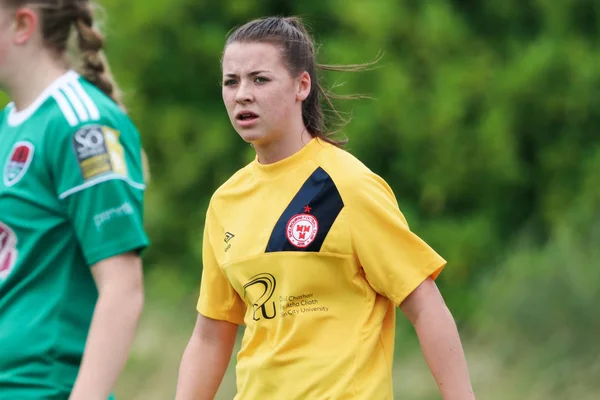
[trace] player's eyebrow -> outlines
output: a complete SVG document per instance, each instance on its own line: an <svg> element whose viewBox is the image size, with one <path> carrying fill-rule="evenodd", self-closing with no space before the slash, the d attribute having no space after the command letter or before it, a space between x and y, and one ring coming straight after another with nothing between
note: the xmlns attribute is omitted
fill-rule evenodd
<svg viewBox="0 0 600 400"><path fill-rule="evenodd" d="M271 71L265 70L257 70L249 73L248 76L254 76L269 72ZM226 77L233 78L238 77L238 75L233 73L228 73L223 76Z"/></svg>

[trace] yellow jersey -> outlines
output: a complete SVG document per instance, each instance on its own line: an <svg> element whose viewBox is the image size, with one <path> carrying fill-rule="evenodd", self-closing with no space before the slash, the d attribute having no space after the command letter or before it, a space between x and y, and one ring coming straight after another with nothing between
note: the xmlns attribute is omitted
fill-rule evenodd
<svg viewBox="0 0 600 400"><path fill-rule="evenodd" d="M203 247L203 271L197 310L204 316L246 326L237 361L237 400L304 400L341 399L380 400L393 398L392 377L396 307L429 276L435 279L447 262L410 230L391 189L384 181L348 152L315 138L294 155L273 164L264 165L255 160L239 171L217 190L211 199L206 218Z"/></svg>

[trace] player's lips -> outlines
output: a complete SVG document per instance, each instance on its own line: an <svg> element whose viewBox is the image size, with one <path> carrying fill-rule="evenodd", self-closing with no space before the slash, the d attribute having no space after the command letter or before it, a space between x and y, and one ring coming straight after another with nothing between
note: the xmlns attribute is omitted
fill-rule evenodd
<svg viewBox="0 0 600 400"><path fill-rule="evenodd" d="M253 125L258 119L258 115L255 113L251 111L247 110L242 110L236 114L236 119L239 126L243 127L247 127Z"/></svg>

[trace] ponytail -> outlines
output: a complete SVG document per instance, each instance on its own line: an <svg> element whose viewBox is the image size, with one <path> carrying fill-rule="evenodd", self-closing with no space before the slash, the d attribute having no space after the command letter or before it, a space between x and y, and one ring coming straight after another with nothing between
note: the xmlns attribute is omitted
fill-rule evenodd
<svg viewBox="0 0 600 400"><path fill-rule="evenodd" d="M96 86L116 103L123 108L121 93L113 77L107 60L103 53L104 39L101 33L94 27L91 7L89 2L77 2L79 10L74 24L77 34L77 41L80 58L80 63L78 71L83 77Z"/></svg>
<svg viewBox="0 0 600 400"><path fill-rule="evenodd" d="M104 39L101 33L94 27L92 11L89 2L77 3L79 8L78 17L74 23L77 34L77 41L80 58L80 65L77 72L97 87L117 104L125 111L125 107L122 102L121 92L114 79L107 60L103 53L104 43ZM146 152L142 149L142 166L145 183L149 183L150 179L150 168L148 158Z"/></svg>

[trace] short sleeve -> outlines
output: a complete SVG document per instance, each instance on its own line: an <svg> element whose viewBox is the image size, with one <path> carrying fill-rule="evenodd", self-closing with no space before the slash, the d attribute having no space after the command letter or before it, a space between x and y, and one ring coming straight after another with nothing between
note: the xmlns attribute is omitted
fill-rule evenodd
<svg viewBox="0 0 600 400"><path fill-rule="evenodd" d="M49 152L50 169L55 193L73 228L87 263L91 266L104 259L131 251L140 252L150 244L143 226L143 204L145 188L142 165L141 142L138 132L130 121L123 117L123 121L113 122L105 121L81 125L66 132L54 132L52 146Z"/></svg>
<svg viewBox="0 0 600 400"><path fill-rule="evenodd" d="M203 249L202 254L203 266L199 299L197 305L197 311L204 316L213 319L227 321L241 326L244 322L244 317L246 310L245 304L223 273L217 262L213 249L210 232L214 229L218 229L218 226L211 216L210 205L207 214L203 237Z"/></svg>
<svg viewBox="0 0 600 400"><path fill-rule="evenodd" d="M370 172L353 185L348 204L350 216L350 227L354 251L365 273L366 279L375 291L393 301L397 306L428 277L436 279L446 264L445 260L420 238L410 230L406 221L399 208L392 190L383 179Z"/></svg>

